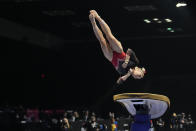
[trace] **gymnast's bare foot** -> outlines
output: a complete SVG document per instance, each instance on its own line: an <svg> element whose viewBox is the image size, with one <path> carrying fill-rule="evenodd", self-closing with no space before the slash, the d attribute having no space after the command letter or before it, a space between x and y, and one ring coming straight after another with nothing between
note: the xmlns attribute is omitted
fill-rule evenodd
<svg viewBox="0 0 196 131"><path fill-rule="evenodd" d="M94 14L95 18L100 18L100 17L96 11L94 10L90 10L90 13Z"/></svg>
<svg viewBox="0 0 196 131"><path fill-rule="evenodd" d="M91 22L91 23L95 23L95 15L92 13L90 13L89 18Z"/></svg>

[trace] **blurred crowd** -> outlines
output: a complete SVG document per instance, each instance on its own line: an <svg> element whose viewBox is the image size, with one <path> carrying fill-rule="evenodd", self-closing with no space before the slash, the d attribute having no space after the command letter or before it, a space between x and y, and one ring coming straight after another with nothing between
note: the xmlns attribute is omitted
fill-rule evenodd
<svg viewBox="0 0 196 131"><path fill-rule="evenodd" d="M4 107L0 107L0 129L8 130L8 129L24 131L129 131L131 123L134 121L131 115L126 116L122 115L123 116L116 116L116 114L112 112L108 112L107 116L103 118L99 116L99 114L92 111L86 110L82 110L78 111L74 110L56 109L48 109L30 108L32 109L26 108L26 110L23 106L11 107L6 106ZM160 131L170 130L173 131L190 131L194 130L194 122L192 119L191 114L179 113L181 114L172 113L168 120L164 120L163 118L156 119L151 121L151 130Z"/></svg>
<svg viewBox="0 0 196 131"><path fill-rule="evenodd" d="M194 126L195 122L192 119L192 118L191 114L185 114L184 112L177 114L175 112L169 117L169 121L168 125L171 131L192 131L194 130ZM162 118L158 118L160 119L157 119L155 125L156 123L156 129L158 129L160 131L165 131L166 127L166 123L167 124Z"/></svg>
<svg viewBox="0 0 196 131"><path fill-rule="evenodd" d="M185 113L181 113L179 114L173 113L171 117L171 121L170 128L171 128L175 130L181 129L183 130L188 129L192 130L195 122L192 120L192 118L191 114L187 114L187 116Z"/></svg>
<svg viewBox="0 0 196 131"><path fill-rule="evenodd" d="M0 107L0 129L2 129L6 130L11 129L23 131L77 131L109 131L109 130L113 131L117 131L118 127L118 126L123 124L127 126L122 127L128 129L129 124L128 124L130 119L122 119L122 122L117 123L117 119L121 121L120 118L116 118L112 112L109 112L105 118L102 118L95 113L95 112L87 110L76 111L72 110L58 109L54 109L26 108L26 110L23 106L11 107L5 106L7 107Z"/></svg>

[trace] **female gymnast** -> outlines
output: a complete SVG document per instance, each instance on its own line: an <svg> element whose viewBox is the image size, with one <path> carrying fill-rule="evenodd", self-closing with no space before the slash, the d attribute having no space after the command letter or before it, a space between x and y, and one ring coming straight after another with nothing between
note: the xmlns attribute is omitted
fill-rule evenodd
<svg viewBox="0 0 196 131"><path fill-rule="evenodd" d="M120 84L124 82L127 78L131 76L136 79L140 79L144 77L145 71L146 73L145 68L141 67L143 68L138 67L139 63L139 61L135 54L135 52L131 49L129 48L126 52L126 54L123 50L123 48L120 41L117 40L113 35L109 27L106 23L95 10L90 10L89 18L91 22L96 38L99 40L101 47L103 53L106 58L107 59L111 62L120 75L120 77L117 81L117 84ZM99 28L96 23L96 19L101 27L101 31ZM105 34L106 38L104 37L103 32Z"/></svg>

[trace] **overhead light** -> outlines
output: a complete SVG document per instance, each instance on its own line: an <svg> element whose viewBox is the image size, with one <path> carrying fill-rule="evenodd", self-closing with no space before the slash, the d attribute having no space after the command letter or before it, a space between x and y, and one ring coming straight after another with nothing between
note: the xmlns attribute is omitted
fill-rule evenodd
<svg viewBox="0 0 196 131"><path fill-rule="evenodd" d="M169 31L172 32L176 32L173 30Z"/></svg>
<svg viewBox="0 0 196 131"><path fill-rule="evenodd" d="M177 27L169 27L167 28L159 28L158 31L165 33L172 32L170 33L178 32L182 32L183 30L183 29L179 27L175 28Z"/></svg>
<svg viewBox="0 0 196 131"><path fill-rule="evenodd" d="M156 21L160 20L157 18L152 19L155 21Z"/></svg>
<svg viewBox="0 0 196 131"><path fill-rule="evenodd" d="M147 19L144 19L144 22L149 23L151 23L151 21Z"/></svg>
<svg viewBox="0 0 196 131"><path fill-rule="evenodd" d="M167 18L164 20L169 23L173 22L172 21L171 19Z"/></svg>
<svg viewBox="0 0 196 131"><path fill-rule="evenodd" d="M158 20L157 23L162 23L162 21L160 20Z"/></svg>
<svg viewBox="0 0 196 131"><path fill-rule="evenodd" d="M168 26L167 31L171 32L175 32L173 28L169 27Z"/></svg>
<svg viewBox="0 0 196 131"><path fill-rule="evenodd" d="M173 29L169 27L168 26L167 30L170 31Z"/></svg>
<svg viewBox="0 0 196 131"><path fill-rule="evenodd" d="M179 2L181 3L177 3L176 6L177 7L183 7L188 5L184 2Z"/></svg>

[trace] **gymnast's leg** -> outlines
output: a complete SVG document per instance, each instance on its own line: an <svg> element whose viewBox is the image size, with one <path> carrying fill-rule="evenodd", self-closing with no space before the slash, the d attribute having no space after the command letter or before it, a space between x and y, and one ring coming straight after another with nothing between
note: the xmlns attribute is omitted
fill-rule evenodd
<svg viewBox="0 0 196 131"><path fill-rule="evenodd" d="M98 14L95 10L91 10L90 12L95 15L96 20L98 21L100 25L102 30L106 36L107 40L108 40L110 45L113 50L119 53L122 53L123 52L123 48L121 44L113 35L110 28L106 23Z"/></svg>
<svg viewBox="0 0 196 131"><path fill-rule="evenodd" d="M113 55L113 51L109 44L107 42L103 35L103 34L99 28L98 27L95 20L95 15L92 13L90 13L89 18L91 22L93 29L94 32L96 37L99 41L104 55L109 61L112 61Z"/></svg>

